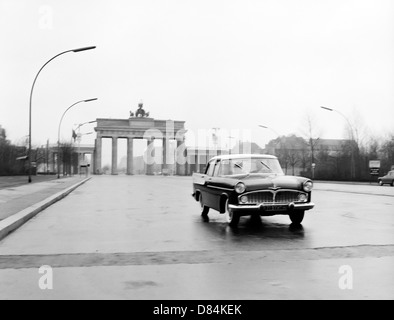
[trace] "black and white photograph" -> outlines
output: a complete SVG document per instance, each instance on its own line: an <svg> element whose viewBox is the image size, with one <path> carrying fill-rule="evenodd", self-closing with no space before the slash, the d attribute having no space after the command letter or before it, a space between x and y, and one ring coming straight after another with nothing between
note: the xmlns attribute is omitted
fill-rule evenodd
<svg viewBox="0 0 394 320"><path fill-rule="evenodd" d="M394 0L83 0L0 0L0 300L138 300L143 319L164 317L194 319L216 316L238 318L249 316L248 304L269 300L394 300Z"/></svg>

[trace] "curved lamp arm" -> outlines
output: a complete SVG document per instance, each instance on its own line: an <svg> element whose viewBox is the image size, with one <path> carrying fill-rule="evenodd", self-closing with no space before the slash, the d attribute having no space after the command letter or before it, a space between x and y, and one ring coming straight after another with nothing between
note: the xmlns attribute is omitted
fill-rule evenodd
<svg viewBox="0 0 394 320"><path fill-rule="evenodd" d="M321 108L329 111L333 111L336 112L342 116L347 122L351 131L351 137L353 141L355 140L354 137L354 132L353 127L350 122L348 118L342 113L339 111L335 109L330 108L322 106L321 107Z"/></svg>
<svg viewBox="0 0 394 320"><path fill-rule="evenodd" d="M57 167L58 174L58 178L60 178L60 169L59 161L60 147L60 130L62 121L64 117L68 110L69 110L74 106L80 103L84 102L88 102L97 100L97 98L95 98L91 99L81 100L76 102L67 108L63 113L59 123L58 132L58 154L57 159L58 163Z"/></svg>
<svg viewBox="0 0 394 320"><path fill-rule="evenodd" d="M94 49L97 47L95 46L91 46L87 47L84 47L65 51L58 54L54 56L45 63L39 70L34 79L30 93L29 108L29 148L28 152L29 166L28 172L29 170L29 176L28 181L30 184L31 180L31 129L31 124L32 102L33 90L38 76L44 67L50 62L59 56L69 52L79 52Z"/></svg>

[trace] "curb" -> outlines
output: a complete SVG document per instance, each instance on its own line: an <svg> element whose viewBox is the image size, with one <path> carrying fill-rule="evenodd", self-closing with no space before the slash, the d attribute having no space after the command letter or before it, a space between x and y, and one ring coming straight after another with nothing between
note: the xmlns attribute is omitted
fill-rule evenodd
<svg viewBox="0 0 394 320"><path fill-rule="evenodd" d="M0 241L7 236L7 235L21 226L40 212L58 201L65 197L81 185L92 178L89 177L71 186L66 189L55 194L27 208L22 210L15 214L1 221L0 222Z"/></svg>
<svg viewBox="0 0 394 320"><path fill-rule="evenodd" d="M313 180L313 182L325 184L338 184L355 185L374 185L379 186L377 182L378 181L368 181L370 182L364 181L338 181L320 180Z"/></svg>

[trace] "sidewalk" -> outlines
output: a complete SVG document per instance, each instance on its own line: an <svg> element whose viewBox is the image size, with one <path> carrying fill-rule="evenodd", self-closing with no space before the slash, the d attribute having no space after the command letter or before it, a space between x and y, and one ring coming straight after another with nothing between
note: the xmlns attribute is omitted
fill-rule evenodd
<svg viewBox="0 0 394 320"><path fill-rule="evenodd" d="M28 181L28 176L23 175L21 176L0 176L0 190L2 189L20 186L27 184L29 184ZM32 180L31 184L48 181L57 179L57 175L36 175L32 176Z"/></svg>
<svg viewBox="0 0 394 320"><path fill-rule="evenodd" d="M57 201L61 199L71 192L80 185L90 179L90 178L75 176L73 177L69 177L57 179L51 179L43 182L29 183L14 187L7 187L0 190L0 239L1 239L27 221L38 213Z"/></svg>

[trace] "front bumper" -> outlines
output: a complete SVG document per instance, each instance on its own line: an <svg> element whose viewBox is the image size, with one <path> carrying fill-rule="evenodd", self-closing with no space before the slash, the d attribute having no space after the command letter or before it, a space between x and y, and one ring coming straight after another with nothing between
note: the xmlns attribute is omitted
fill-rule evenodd
<svg viewBox="0 0 394 320"><path fill-rule="evenodd" d="M239 212L248 211L252 211L273 212L282 212L284 213L295 210L309 210L313 208L315 204L313 202L303 203L294 203L292 202L288 204L282 204L266 203L251 205L238 205L230 204L228 205L230 209Z"/></svg>

